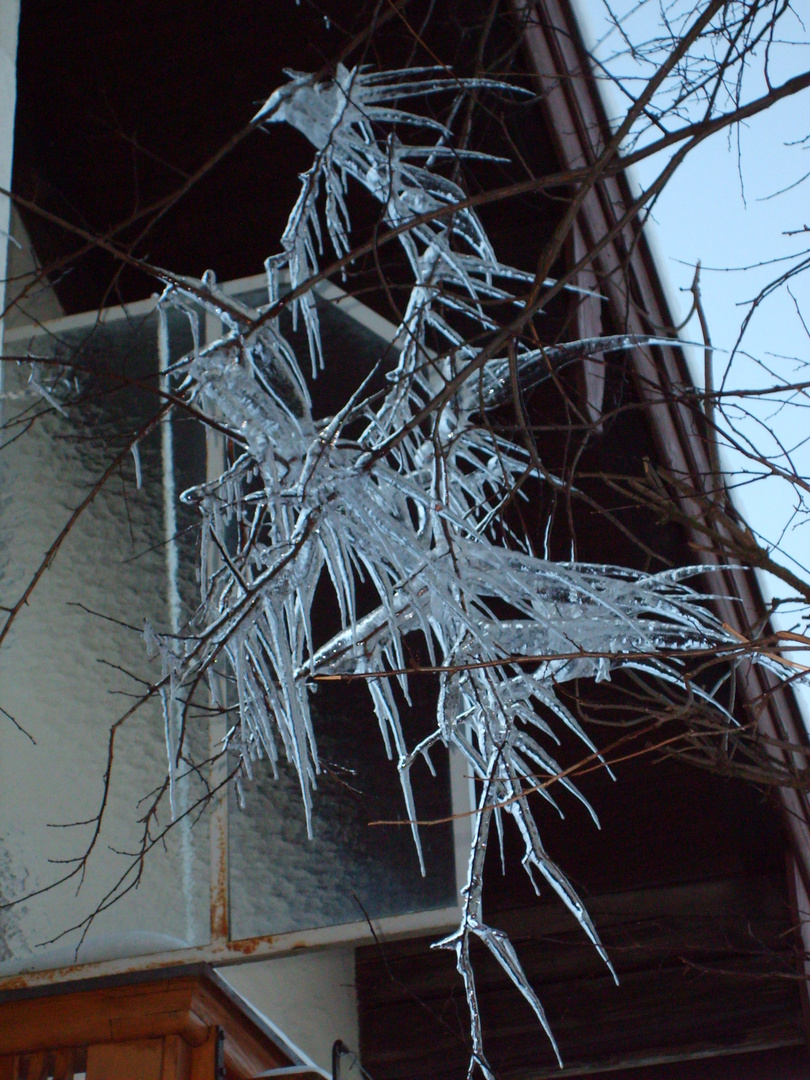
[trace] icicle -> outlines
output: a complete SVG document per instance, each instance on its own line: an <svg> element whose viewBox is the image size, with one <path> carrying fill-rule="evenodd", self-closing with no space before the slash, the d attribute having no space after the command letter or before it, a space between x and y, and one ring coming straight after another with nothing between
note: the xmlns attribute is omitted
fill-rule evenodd
<svg viewBox="0 0 810 1080"><path fill-rule="evenodd" d="M170 810L173 821L176 819L176 800L175 796L176 784L176 750L173 729L174 696L163 686L160 691L164 720L164 731L168 768Z"/></svg>
<svg viewBox="0 0 810 1080"><path fill-rule="evenodd" d="M177 537L176 492L174 470L173 434L170 413L163 417L161 428L162 477L164 524L164 546L166 566L170 633L175 634L179 632L181 617L181 603L178 584L179 568ZM167 373L170 363L168 320L165 306L158 306L158 357L163 392L168 392L169 386Z"/></svg>
<svg viewBox="0 0 810 1080"><path fill-rule="evenodd" d="M63 417L68 417L67 410L39 380L39 366L36 362L32 362L29 378L29 386Z"/></svg>
<svg viewBox="0 0 810 1080"><path fill-rule="evenodd" d="M139 450L139 442L135 441L131 446L131 450L134 461L136 480L136 487L138 491L142 488L142 479L141 462Z"/></svg>

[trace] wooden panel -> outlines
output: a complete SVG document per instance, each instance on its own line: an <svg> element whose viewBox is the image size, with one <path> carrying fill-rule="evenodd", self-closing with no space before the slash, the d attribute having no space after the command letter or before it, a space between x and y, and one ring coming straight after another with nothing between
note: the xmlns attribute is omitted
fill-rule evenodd
<svg viewBox="0 0 810 1080"><path fill-rule="evenodd" d="M607 1080L806 1080L810 1073L810 1054L806 1046L738 1053L690 1060L687 1066L682 1063L667 1063L646 1065L643 1072L638 1069L580 1074L580 1080L596 1080L603 1077Z"/></svg>
<svg viewBox="0 0 810 1080"><path fill-rule="evenodd" d="M581 360L581 379L585 409L588 419L596 425L601 420L605 387L605 359L603 354ZM576 309L576 337L583 340L603 334L602 301L598 296L574 294ZM599 293L599 282L593 266L585 266L578 274L575 283L579 287ZM578 263L587 252L580 225L575 224L572 231L574 263Z"/></svg>
<svg viewBox="0 0 810 1080"><path fill-rule="evenodd" d="M73 1080L74 1072L74 1064L75 1054L73 1050L61 1050L54 1053L53 1068L53 1080Z"/></svg>
<svg viewBox="0 0 810 1080"><path fill-rule="evenodd" d="M163 1042L163 1062L161 1076L161 1080L189 1080L190 1072L191 1056L189 1044L180 1036L172 1035L166 1037Z"/></svg>
<svg viewBox="0 0 810 1080"><path fill-rule="evenodd" d="M186 1080L192 1069L203 1080L214 1076L211 1034L216 1028L224 1031L225 1065L234 1078L251 1077L266 1070L290 1064L290 1060L250 1017L247 1007L223 991L209 977L182 976L172 979L138 982L73 992L66 985L61 992L42 994L32 998L16 997L0 1003L0 1055L51 1050L67 1046L138 1042L159 1037L179 1037L171 1041L166 1076L172 1080ZM98 1069L103 1058L93 1057L93 1067ZM191 1053L195 1047L201 1050L199 1056Z"/></svg>
<svg viewBox="0 0 810 1080"><path fill-rule="evenodd" d="M616 783L601 769L577 779L577 786L598 813L601 829L596 829L584 808L563 794L558 795L566 816L562 821L552 807L536 802L537 818L546 849L584 893L600 895L744 875L782 875L784 840L775 808L764 801L760 792L738 780L716 776L671 760L654 763L646 754L615 766ZM493 844L485 876L485 911L535 904L533 887L519 865L525 847L511 821L505 829L507 877L501 874L497 846ZM564 733L557 759L565 764L581 760L582 750ZM601 700L618 699L620 679L616 679ZM595 698L589 687L583 691Z"/></svg>
<svg viewBox="0 0 810 1080"><path fill-rule="evenodd" d="M50 1053L40 1051L33 1054L21 1054L0 1057L0 1080L58 1080L73 1080L75 1074L86 1072L86 1052L84 1048L69 1048Z"/></svg>
<svg viewBox="0 0 810 1080"><path fill-rule="evenodd" d="M138 986L108 988L76 994L67 994L7 1002L0 1006L0 1053L18 1052L57 1047L61 1045L105 1043L113 1040L186 1031L193 980L177 979L171 983L149 984L149 992Z"/></svg>
<svg viewBox="0 0 810 1080"><path fill-rule="evenodd" d="M149 1039L133 1042L123 1042L93 1046L88 1049L87 1080L162 1080L163 1044L162 1039Z"/></svg>
<svg viewBox="0 0 810 1080"><path fill-rule="evenodd" d="M617 988L601 960L562 905L547 905L501 913L496 922L510 933L527 975L544 1005L567 1067L578 1071L768 1046L797 1044L802 1039L798 984L792 977L789 915L775 880L738 879L590 898L588 906L621 979ZM357 950L357 981L363 1063L376 1080L462 1080L468 1063L468 1027L462 989L451 954L431 952L425 939ZM548 1042L531 1011L484 949L473 949L487 1054L498 1077L552 1076L558 1071Z"/></svg>
<svg viewBox="0 0 810 1080"><path fill-rule="evenodd" d="M199 1046L191 1049L190 1073L189 1080L215 1080L215 1071L217 1032L215 1028L211 1028L206 1042Z"/></svg>
<svg viewBox="0 0 810 1080"><path fill-rule="evenodd" d="M26 1060L27 1070L27 1080L43 1080L45 1073L45 1069L47 1056L43 1051L29 1055Z"/></svg>
<svg viewBox="0 0 810 1080"><path fill-rule="evenodd" d="M207 1028L191 1010L191 1003L199 980L181 977L176 979L124 986L107 987L103 989L8 1001L0 1005L0 1054L55 1048L67 1045L86 1045L169 1034L181 1034L192 1044L204 1042L208 1034Z"/></svg>

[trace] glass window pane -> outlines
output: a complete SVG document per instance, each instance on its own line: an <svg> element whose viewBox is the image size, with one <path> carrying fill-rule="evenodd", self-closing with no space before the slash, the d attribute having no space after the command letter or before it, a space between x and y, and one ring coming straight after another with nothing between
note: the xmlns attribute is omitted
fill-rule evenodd
<svg viewBox="0 0 810 1080"><path fill-rule="evenodd" d="M254 779L244 783L244 807L240 810L232 789L229 810L231 937L238 938L317 927L449 906L456 902L451 825L423 826L420 830L427 875L422 879L395 764L387 758L366 688L357 684L320 686L312 715L323 769L314 798L312 839L307 838L300 788L293 769L285 762L277 779L266 760L254 767ZM410 776L420 820L446 819L451 813L447 758L443 752L433 756L435 779L422 759L415 763ZM426 701L414 684L414 711L406 717L405 734L411 747L424 732L424 708L435 708L435 702ZM380 820L404 822L399 825L372 825Z"/></svg>
<svg viewBox="0 0 810 1080"><path fill-rule="evenodd" d="M367 689L363 684L321 684L313 701L313 721L323 769L314 798L313 838L308 840L299 784L292 767L284 761L276 778L266 760L255 764L253 780L245 780L243 809L232 790L229 807L229 852L231 936L237 938L296 930L445 907L456 903L452 827L446 823L420 829L428 876L422 879L395 763L388 760ZM318 306L327 368L310 384L316 418L334 413L381 357L388 368L393 362L392 346L342 310L339 303L320 301ZM446 819L452 812L447 758L442 750L433 756L435 779L422 759L414 764L411 775L417 811L422 820ZM413 709L403 708L403 724L409 748L427 734L436 711L430 679L414 679L411 688ZM295 334L285 314L281 327L301 358L308 356L304 329L300 324ZM321 632L326 621L338 619L325 589L317 619ZM267 301L262 289L238 297L255 308ZM399 825L371 825L379 820L404 822ZM382 370L375 390L385 386ZM301 360L306 375L310 361Z"/></svg>

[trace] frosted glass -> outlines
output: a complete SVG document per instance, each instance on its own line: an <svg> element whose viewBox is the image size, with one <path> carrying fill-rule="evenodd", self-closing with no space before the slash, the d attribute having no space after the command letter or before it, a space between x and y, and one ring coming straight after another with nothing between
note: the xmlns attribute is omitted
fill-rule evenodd
<svg viewBox="0 0 810 1080"><path fill-rule="evenodd" d="M0 818L4 829L0 869L0 903L7 903L47 886L72 865L49 861L79 857L92 834L92 824L74 824L95 816L101 803L110 726L161 673L147 661L142 634L145 620L167 629L167 581L160 428L156 427L139 445L143 489L136 490L134 458L128 454L76 523L0 650L0 704L37 741L35 746L0 713ZM27 388L28 366L7 369L0 474L0 603L7 608L15 604L51 542L125 443L156 412L156 317L152 315L35 337L30 352L58 357L78 366L59 372L43 364L39 376L53 398L63 400L64 416ZM79 878L0 913L0 961L16 966L71 960L78 932L50 946L41 945L92 913L133 863L151 793L162 781L167 767L163 723L157 703L150 702L122 725L116 739L110 790L103 826L77 896ZM93 921L80 959L97 959L201 942L209 938L208 827L204 818L195 829L181 822L167 838L167 849L149 852L138 881L136 864L117 888L137 884ZM202 475L205 442L180 418L173 421L178 490ZM195 536L188 510L180 510L181 590L187 608L194 604ZM170 328L174 354L192 347L187 320L175 314ZM189 732L189 749L199 758L206 757L207 729L197 722ZM179 809L200 796L199 785L187 783L177 796ZM166 803L149 831L153 836L169 821Z"/></svg>
<svg viewBox="0 0 810 1080"><path fill-rule="evenodd" d="M320 688L313 718L324 770L314 800L312 840L307 838L300 791L293 769L285 765L275 780L266 760L254 768L254 780L245 782L244 808L240 810L233 789L229 811L230 888L232 936L238 938L343 923L447 906L456 901L451 828L446 824L421 828L427 875L423 880L409 826L374 826L371 821L404 821L407 817L394 763L387 759L366 689L359 685ZM419 819L444 819L451 813L447 758L438 754L434 760L437 776L432 778L424 761L417 761L411 773ZM409 734L419 726L414 716Z"/></svg>
<svg viewBox="0 0 810 1080"><path fill-rule="evenodd" d="M189 815L145 861L136 886L107 908L105 898L132 864L150 795L165 778L166 754L161 710L153 700L125 722L116 737L113 771L103 827L77 896L77 879L33 897L72 865L52 861L80 856L92 832L91 820L102 798L110 726L162 672L147 658L141 633L146 619L158 630L169 630L164 457L159 426L138 444L143 487L137 491L135 459L128 453L75 525L0 649L0 704L36 741L35 745L0 712L0 820L4 825L0 855L0 904L31 897L0 913L0 972L73 963L80 930L48 943L101 906L78 956L79 961L126 957L209 941L208 816ZM386 758L366 689L360 685L323 688L315 712L323 767L314 812L314 839L307 838L297 781L284 765L275 779L262 761L244 785L244 809L229 795L229 850L231 937L239 938L447 906L456 899L451 826L422 828L428 878L422 879L409 827L370 826L371 821L405 817L395 765ZM40 333L30 341L30 352L70 362L62 371L42 364L38 377L65 416L27 386L29 367L7 368L0 464L0 605L14 605L54 538L109 464L161 404L155 394L157 319L150 316L84 326L51 336ZM312 387L315 415L327 415L391 347L333 304L319 304L327 356L340 358ZM198 511L175 500L181 617L194 611L199 593ZM174 495L203 479L206 441L201 426L179 411L172 420ZM414 765L412 778L418 813L428 821L451 814L447 761L437 756L435 779L421 760ZM186 744L195 762L208 756L208 716L204 712L190 723ZM169 313L171 354L178 357L193 345L185 315ZM420 717L430 717L436 706L416 688L415 709L405 723L411 745L424 734ZM177 786L180 813L204 796L204 784L193 774ZM303 329L293 334L286 318L285 330L299 348L304 346ZM261 290L241 298L257 306L266 299ZM168 823L167 801L151 835ZM117 888L136 884L136 866Z"/></svg>
<svg viewBox="0 0 810 1080"><path fill-rule="evenodd" d="M313 712L316 735L324 768L314 800L313 839L307 837L300 790L293 769L284 762L276 779L266 760L254 766L254 778L244 782L244 806L240 810L235 792L231 791L229 811L229 843L231 934L237 938L330 925L447 906L456 901L451 825L425 826L421 831L427 874L423 880L409 826L370 826L376 820L404 821L406 814L395 763L387 759L367 690L361 684L320 686ZM318 302L327 371L310 383L315 417L329 415L344 402L377 360L391 353L391 345L342 311L339 304ZM432 778L424 761L417 761L411 773L417 810L423 820L446 818L451 814L448 763L441 750L434 760L437 776ZM429 699L429 681L413 685L414 711L404 714L409 745L414 745L427 731L419 719L435 716L435 701ZM302 356L307 354L303 326L294 334L285 315L281 327ZM239 297L254 307L266 302L266 294L259 290Z"/></svg>

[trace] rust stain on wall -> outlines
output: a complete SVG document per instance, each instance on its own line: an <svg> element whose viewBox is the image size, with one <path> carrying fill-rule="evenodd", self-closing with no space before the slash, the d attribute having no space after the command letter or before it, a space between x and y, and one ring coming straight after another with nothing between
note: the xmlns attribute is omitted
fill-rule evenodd
<svg viewBox="0 0 810 1080"><path fill-rule="evenodd" d="M216 829L216 823L212 821L212 853L214 857L211 861L212 874L210 900L210 927L212 942L227 940L229 935L229 912L227 845L227 830L223 828Z"/></svg>

